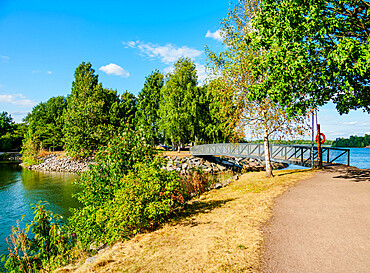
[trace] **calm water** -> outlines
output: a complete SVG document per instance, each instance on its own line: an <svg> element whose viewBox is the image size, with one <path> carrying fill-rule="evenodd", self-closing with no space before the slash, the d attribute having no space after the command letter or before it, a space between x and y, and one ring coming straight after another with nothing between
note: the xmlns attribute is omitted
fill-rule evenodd
<svg viewBox="0 0 370 273"><path fill-rule="evenodd" d="M354 166L360 169L370 169L370 148L349 148L350 150L350 166ZM335 163L347 164L347 155L346 155L342 157L341 157L336 160L335 159ZM330 150L330 159L334 159L337 156L341 154L341 152L332 150L331 152ZM310 169L302 166L291 165L286 169ZM326 158L326 154L324 154L324 161Z"/></svg>
<svg viewBox="0 0 370 273"><path fill-rule="evenodd" d="M36 203L40 200L46 201L50 203L49 209L56 213L60 214L65 218L69 216L69 207L78 207L78 202L71 197L74 190L73 180L78 177L76 174L64 173L38 172L21 169L17 164L0 164L0 255L5 253L7 249L7 245L5 239L11 232L11 226L16 226L16 221L20 219L22 215L25 215L24 220L33 220L33 212L30 208L29 204Z"/></svg>

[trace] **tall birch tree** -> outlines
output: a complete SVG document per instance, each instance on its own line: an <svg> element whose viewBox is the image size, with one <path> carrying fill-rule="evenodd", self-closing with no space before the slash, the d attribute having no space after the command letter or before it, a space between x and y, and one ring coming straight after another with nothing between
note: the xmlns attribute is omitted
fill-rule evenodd
<svg viewBox="0 0 370 273"><path fill-rule="evenodd" d="M197 85L197 78L196 67L193 61L189 58L180 58L174 65L174 71L166 75L166 80L163 88L162 89L162 99L159 106L160 120L160 128L166 138L170 140L175 147L176 145L179 150L187 143L195 139L195 112Z"/></svg>
<svg viewBox="0 0 370 273"><path fill-rule="evenodd" d="M285 137L303 134L307 126L305 122L306 117L299 115L288 115L285 108L267 96L260 98L251 98L250 93L254 86L266 80L267 74L256 77L254 72L256 69L254 62L257 58L261 58L265 55L265 51L257 51L248 46L248 42L244 39L249 34L255 31L251 22L260 8L260 1L248 0L246 1L239 1L229 12L223 22L222 33L226 50L218 54L208 50L208 55L212 63L211 67L215 77L218 77L220 97L231 96L229 107L233 109L233 115L229 116L230 124L236 125L236 132L238 136L243 136L247 127L252 136L259 137L263 137L264 141L266 172L267 177L273 177L269 142L272 137Z"/></svg>

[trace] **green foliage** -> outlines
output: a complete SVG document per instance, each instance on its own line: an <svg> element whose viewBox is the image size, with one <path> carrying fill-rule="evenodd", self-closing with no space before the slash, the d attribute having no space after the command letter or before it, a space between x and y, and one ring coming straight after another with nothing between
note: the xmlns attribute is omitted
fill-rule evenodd
<svg viewBox="0 0 370 273"><path fill-rule="evenodd" d="M136 171L131 171L120 180L121 186L115 193L113 199L109 200L100 207L96 212L95 221L94 225L96 225L95 229L102 231L102 234L93 233L94 237L89 239L113 243L120 240L129 238L138 233L154 228L163 222L176 205L181 204L184 200L181 193L178 174L161 169L159 162L154 162L149 164L140 163L135 167Z"/></svg>
<svg viewBox="0 0 370 273"><path fill-rule="evenodd" d="M338 138L333 142L332 147L352 147L361 148L365 147L370 146L370 135L367 135L367 133L364 137L352 136L349 137L351 138Z"/></svg>
<svg viewBox="0 0 370 273"><path fill-rule="evenodd" d="M120 97L118 105L118 112L115 116L111 114L111 121L115 120L114 119L114 118L119 117L119 123L116 123L112 122L116 127L123 126L128 126L133 127L136 125L137 99L133 94L126 91Z"/></svg>
<svg viewBox="0 0 370 273"><path fill-rule="evenodd" d="M178 186L177 176L161 169L163 163L155 156L155 152L150 144L150 137L141 129L134 131L130 129L124 129L105 147L96 154L96 164L90 165L88 170L82 174L80 179L76 182L80 189L76 196L83 206L81 209L76 209L70 220L71 225L74 231L85 245L92 241L111 242L111 238L123 238L147 228L151 225L158 224L168 212L164 205L171 205L175 202L168 199L169 191L173 194ZM118 221L122 221L117 230Z"/></svg>
<svg viewBox="0 0 370 273"><path fill-rule="evenodd" d="M164 131L165 138L176 144L180 147L189 142L195 140L196 128L195 124L197 81L196 68L194 62L187 58L180 58L174 65L174 71L166 76L166 81L162 91L162 99L160 103L160 128L163 133Z"/></svg>
<svg viewBox="0 0 370 273"><path fill-rule="evenodd" d="M196 138L197 143L226 143L230 141L234 134L235 123L228 118L233 115L234 108L230 107L231 97L220 91L216 83L217 79L208 84L202 87L198 87L198 92L196 119Z"/></svg>
<svg viewBox="0 0 370 273"><path fill-rule="evenodd" d="M14 124L13 119L10 114L7 113L7 112L4 112L0 113L0 137L4 135L9 132L13 131L14 127Z"/></svg>
<svg viewBox="0 0 370 273"><path fill-rule="evenodd" d="M9 151L13 149L19 149L21 145L22 141L24 128L24 124L15 124L12 119L11 115L5 112L1 112L3 113L0 113L0 151Z"/></svg>
<svg viewBox="0 0 370 273"><path fill-rule="evenodd" d="M72 235L69 235L62 227L61 220L61 216L55 215L50 211L46 210L45 206L47 202L40 202L32 206L34 213L34 218L31 223L27 223L24 229L20 229L19 222L17 227L13 227L12 233L7 241L9 246L9 254L2 259L6 259L5 268L10 272L47 272L60 266L64 263L68 261L68 253L74 244L75 240Z"/></svg>
<svg viewBox="0 0 370 273"><path fill-rule="evenodd" d="M61 150L63 146L62 137L63 139L62 130L63 125L62 120L62 114L64 110L67 106L66 97L60 96L51 98L46 102L42 102L34 107L30 113L26 116L25 121L28 125L28 132L25 136L25 138L37 139L40 145L45 149L52 149ZM26 143L29 139L24 140L26 141Z"/></svg>
<svg viewBox="0 0 370 273"><path fill-rule="evenodd" d="M63 118L64 124L63 128L64 146L69 155L74 157L83 156L89 156L94 154L100 146L107 144L117 128L123 123L132 122L135 115L135 100L132 94L125 93L120 100L115 91L103 88L101 83L98 83L98 76L92 68L91 63L83 63L75 70L75 79L72 84L72 91L67 101L68 105L63 114Z"/></svg>
<svg viewBox="0 0 370 273"><path fill-rule="evenodd" d="M254 60L254 75L256 79L264 78L265 79L255 86L250 96L261 101L267 97L287 107L292 115L320 106L331 100L335 103L339 113L347 113L351 109L361 109L370 112L370 88L369 84L370 68L370 47L368 43L370 26L369 2L365 1L357 1L345 0L341 1L325 0L306 1L296 0L262 0L260 4L261 9L254 12L250 17L246 18L253 30L243 38L245 48L253 48L265 53ZM253 1L239 1L240 8Z"/></svg>
<svg viewBox="0 0 370 273"><path fill-rule="evenodd" d="M22 145L22 141L26 130L26 126L23 122L19 124L14 124L13 126L13 130L10 132L5 133L4 135L0 136L0 151L2 151L19 150Z"/></svg>
<svg viewBox="0 0 370 273"><path fill-rule="evenodd" d="M293 145L310 145L312 144L312 140L302 140L296 139L298 140L270 140L270 143L275 144ZM333 141L331 140L326 140L324 145L332 145ZM251 143L262 143L265 141L263 140L254 140L256 141L251 141ZM316 141L315 144L316 146Z"/></svg>
<svg viewBox="0 0 370 273"><path fill-rule="evenodd" d="M42 148L41 144L38 140L37 138L31 136L31 132L29 131L28 131L25 136L23 140L21 154L22 152L22 159L23 163L27 166L36 164L40 163L39 158L39 154Z"/></svg>
<svg viewBox="0 0 370 273"><path fill-rule="evenodd" d="M158 144L160 139L159 124L160 117L159 116L159 106L161 98L161 90L164 84L164 79L163 74L156 70L145 79L144 86L138 96L137 113L137 117L139 126L143 126L144 128L148 128L148 132L150 132L154 143Z"/></svg>

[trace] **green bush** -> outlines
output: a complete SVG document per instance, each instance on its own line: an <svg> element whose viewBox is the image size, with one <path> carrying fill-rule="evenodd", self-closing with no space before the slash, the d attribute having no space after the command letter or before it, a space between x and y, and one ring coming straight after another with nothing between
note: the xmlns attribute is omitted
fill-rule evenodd
<svg viewBox="0 0 370 273"><path fill-rule="evenodd" d="M54 213L45 209L46 202L40 202L32 206L35 215L32 222L26 224L25 228L21 229L19 224L12 228L12 233L7 240L9 247L9 254L1 259L6 260L5 267L9 272L38 272L40 271L47 272L60 266L67 261L68 253L73 246L75 241L75 236L70 235L62 227L61 216L52 214Z"/></svg>
<svg viewBox="0 0 370 273"><path fill-rule="evenodd" d="M158 162L154 162L150 164L139 163L135 171L131 171L121 179L122 186L115 193L114 198L101 205L96 211L89 210L94 207L86 207L77 214L79 225L78 230L84 234L83 236L88 235L86 242L92 241L110 243L129 238L138 233L146 230L150 230L162 223L173 209L184 201L181 191L180 182L177 174L169 172L160 168Z"/></svg>
<svg viewBox="0 0 370 273"><path fill-rule="evenodd" d="M76 183L80 188L77 198L84 206L79 209L75 209L70 221L71 227L85 246L92 242L104 243L111 242L130 237L138 232L151 228L162 222L171 210L178 204L183 202L182 191L178 175L162 169L164 162L157 156L155 150L149 145L150 139L147 133L140 129L135 131L125 129L113 139L109 145L97 153L95 165L91 165Z"/></svg>
<svg viewBox="0 0 370 273"><path fill-rule="evenodd" d="M41 148L42 148L40 142L36 139L32 137L29 136L29 132L23 141L22 150L22 160L26 165L27 166L36 164L40 163L39 156Z"/></svg>

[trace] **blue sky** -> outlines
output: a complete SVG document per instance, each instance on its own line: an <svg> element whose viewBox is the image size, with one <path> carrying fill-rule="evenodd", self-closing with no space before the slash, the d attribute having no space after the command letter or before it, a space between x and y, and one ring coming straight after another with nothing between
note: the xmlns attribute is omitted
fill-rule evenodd
<svg viewBox="0 0 370 273"><path fill-rule="evenodd" d="M181 56L191 57L197 65L199 79L205 79L206 58L203 51L206 44L216 51L223 48L217 32L220 26L220 21L226 14L229 6L228 1L207 0L199 1L88 1L44 1L0 0L0 111L7 111L18 122L37 104L53 96L70 94L74 71L81 62L91 62L104 87L115 89L120 93L127 91L136 94L141 91L145 79L155 68L165 73L169 72L174 62ZM369 115L360 111L354 111L349 115L339 116L330 104L319 111L319 119L322 129L330 140L342 136L370 134L370 122Z"/></svg>

